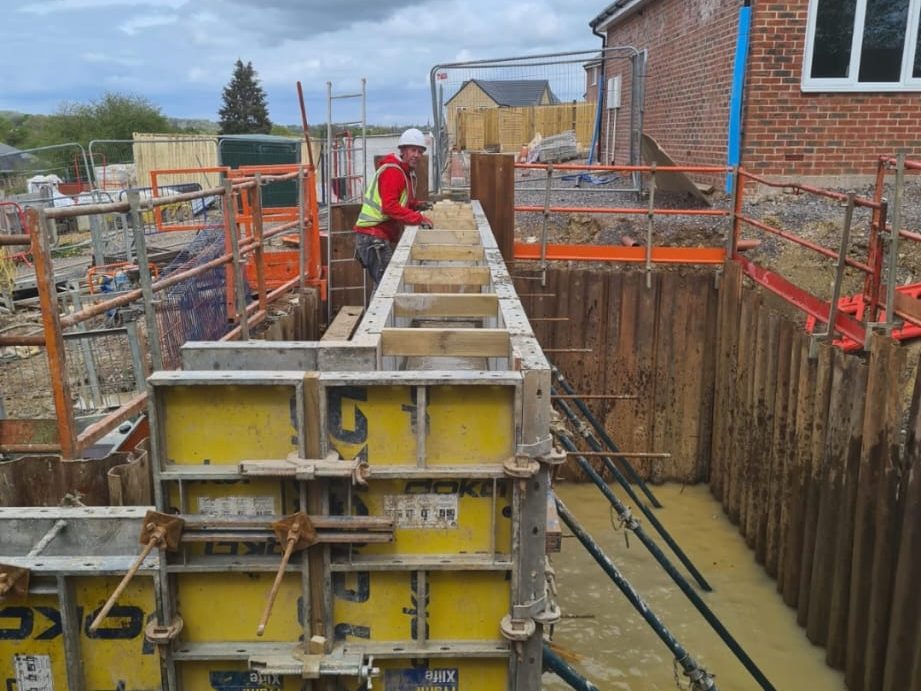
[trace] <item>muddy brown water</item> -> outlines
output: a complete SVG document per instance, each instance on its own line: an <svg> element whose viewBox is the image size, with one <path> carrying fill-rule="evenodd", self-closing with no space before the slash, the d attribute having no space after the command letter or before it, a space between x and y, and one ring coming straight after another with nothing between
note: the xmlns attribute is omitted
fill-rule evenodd
<svg viewBox="0 0 921 691"><path fill-rule="evenodd" d="M843 675L824 664L825 649L811 644L795 620L795 611L785 605L776 591L776 582L768 576L705 486L663 485L652 489L665 508L656 511L659 519L712 586L713 593L698 592L778 691L846 691ZM668 650L574 536L563 538L562 552L553 557L564 619L555 627L554 642L584 657L573 666L601 690L636 691L677 689L673 659ZM592 484L559 484L557 494L676 637L686 650L713 675L720 691L748 691L760 688L646 549L632 535L627 549L623 533L616 531L607 501ZM570 687L549 672L543 676L543 688L558 690ZM687 573L641 516L641 523L682 572ZM684 676L681 688L688 688ZM572 535L564 526L564 536Z"/></svg>

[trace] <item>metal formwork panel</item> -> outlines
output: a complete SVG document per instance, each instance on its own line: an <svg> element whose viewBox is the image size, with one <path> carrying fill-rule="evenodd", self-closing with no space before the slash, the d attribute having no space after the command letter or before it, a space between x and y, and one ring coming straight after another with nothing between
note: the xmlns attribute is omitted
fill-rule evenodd
<svg viewBox="0 0 921 691"><path fill-rule="evenodd" d="M137 548L136 526L144 514L144 509L125 508L113 509L102 508L76 509L47 507L39 508L0 508L0 571L8 572L11 566L29 571L26 592L15 589L0 598L0 683L5 690L28 691L99 689L132 689L153 691L161 687L160 658L154 646L145 640L144 628L156 610L155 588L157 559L150 556L96 631L90 631L90 624L134 558L126 555Z"/></svg>
<svg viewBox="0 0 921 691"><path fill-rule="evenodd" d="M385 544L354 546L333 551L331 563L333 589L332 618L335 646L389 659L384 670L384 689L445 688L482 688L507 689L509 681L509 647L498 626L511 606L512 532L512 487L502 467L516 452L516 407L520 402L520 376L509 374L501 384L485 373L469 372L459 385L446 376L391 383L368 377L365 384L332 381L335 375L321 376L321 419L325 420L324 446L345 458L359 457L371 468L364 487L335 482L329 490L334 511L391 518L395 541ZM451 661L440 659L452 653L460 657ZM477 664L466 658L477 655Z"/></svg>
<svg viewBox="0 0 921 691"><path fill-rule="evenodd" d="M0 540L0 568L26 560L38 576L23 602L0 598L0 675L14 691L144 689L175 691L329 691L373 685L386 691L530 691L540 686L542 625L551 606L544 576L544 530L549 463L549 368L533 338L484 217L478 212L479 232L441 232L412 258L417 232L409 228L352 342L318 347L309 353L313 371L276 369L284 363L308 362L294 345L281 354L268 343L263 359L256 344L187 349L187 371L155 373L148 382L156 512L125 509L108 533L87 526L84 542L71 543L63 532L45 562L25 557L49 526L38 522L17 541ZM139 552L138 535L155 548L94 635L87 626ZM426 276L481 290L477 294L424 293ZM51 680L29 687L28 666ZM171 537L148 537L159 526L172 526ZM416 264L415 284L401 274L414 260ZM439 331L437 318L464 316ZM59 607L62 636L54 636L56 621L53 607Z"/></svg>

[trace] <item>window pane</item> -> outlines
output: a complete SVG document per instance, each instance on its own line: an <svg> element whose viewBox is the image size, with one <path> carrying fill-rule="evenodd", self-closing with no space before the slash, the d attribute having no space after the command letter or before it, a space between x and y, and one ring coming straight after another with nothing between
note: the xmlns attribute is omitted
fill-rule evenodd
<svg viewBox="0 0 921 691"><path fill-rule="evenodd" d="M867 5L860 61L860 67L858 81L863 82L898 82L901 78L901 68L907 28L907 15L909 0L867 0Z"/></svg>
<svg viewBox="0 0 921 691"><path fill-rule="evenodd" d="M913 72L912 74L913 78L921 78L921 13L919 13L919 22L914 61Z"/></svg>
<svg viewBox="0 0 921 691"><path fill-rule="evenodd" d="M819 0L816 16L816 26L813 44L813 56L810 75L813 78L838 78L847 77L850 59L855 15L856 0Z"/></svg>

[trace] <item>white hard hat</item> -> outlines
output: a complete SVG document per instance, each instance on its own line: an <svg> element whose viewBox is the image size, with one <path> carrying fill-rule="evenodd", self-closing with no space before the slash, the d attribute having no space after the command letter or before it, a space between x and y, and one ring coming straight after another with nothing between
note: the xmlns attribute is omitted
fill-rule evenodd
<svg viewBox="0 0 921 691"><path fill-rule="evenodd" d="M422 132L418 129L414 128L410 128L403 132L399 139L398 147L409 146L415 146L423 149L427 149L425 138Z"/></svg>

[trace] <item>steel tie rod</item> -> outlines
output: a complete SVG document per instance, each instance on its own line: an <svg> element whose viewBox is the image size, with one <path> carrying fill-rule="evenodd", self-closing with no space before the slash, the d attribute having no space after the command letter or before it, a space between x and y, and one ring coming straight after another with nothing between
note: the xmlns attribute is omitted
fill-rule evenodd
<svg viewBox="0 0 921 691"><path fill-rule="evenodd" d="M580 466L603 492L624 522L626 527L634 533L695 607L761 687L765 691L775 691L773 686L736 640L688 582L677 570L668 558L645 531L636 519L632 517L629 509L620 502L597 472L584 457L577 456ZM567 450L576 450L570 438L564 434L559 434L558 438ZM562 503L556 499L562 518L563 508ZM579 534L570 526L574 533Z"/></svg>
<svg viewBox="0 0 921 691"><path fill-rule="evenodd" d="M632 605L646 621L674 656L691 682L691 690L696 691L717 691L716 686L712 676L695 661L617 568L611 560L577 521L560 499L555 497L556 504L561 518L603 570L621 591ZM773 688L769 685L763 688Z"/></svg>
<svg viewBox="0 0 921 691"><path fill-rule="evenodd" d="M641 510L643 514L679 560L693 577L702 589L709 592L712 588L704 577L646 504L638 497L629 483L608 455L602 455L605 466L625 491L633 503ZM556 405L572 423L584 429L584 426L566 402L557 399ZM601 451L601 446L586 428L583 436L592 449L597 452ZM573 445L573 449L567 449L571 455L583 457ZM605 488L608 486L602 481ZM589 465L593 472L593 467Z"/></svg>
<svg viewBox="0 0 921 691"><path fill-rule="evenodd" d="M585 678L574 669L560 656L552 649L547 641L543 642L543 659L545 668L553 672L569 685L573 689L577 691L599 691L597 687Z"/></svg>
<svg viewBox="0 0 921 691"><path fill-rule="evenodd" d="M574 402L610 450L616 455L619 449L580 397L575 397ZM638 474L627 458L619 457L631 481L637 484L655 508L662 508L662 504L656 498L643 480ZM552 370L567 395L574 395L575 391L569 384L562 372L556 367L552 365Z"/></svg>

